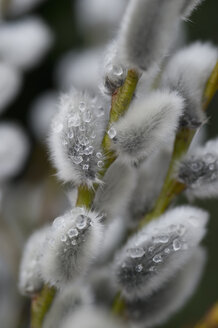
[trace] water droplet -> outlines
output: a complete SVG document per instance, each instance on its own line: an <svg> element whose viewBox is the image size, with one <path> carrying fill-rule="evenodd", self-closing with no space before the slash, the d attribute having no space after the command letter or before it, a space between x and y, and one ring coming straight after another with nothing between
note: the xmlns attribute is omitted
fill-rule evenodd
<svg viewBox="0 0 218 328"><path fill-rule="evenodd" d="M77 217L76 221L76 225L78 229L84 229L87 225L87 217L83 215L81 215Z"/></svg>
<svg viewBox="0 0 218 328"><path fill-rule="evenodd" d="M153 258L153 262L158 263L162 262L162 256L159 254L155 255Z"/></svg>
<svg viewBox="0 0 218 328"><path fill-rule="evenodd" d="M175 239L173 242L173 247L174 251L177 251L181 249L181 243L179 239Z"/></svg>
<svg viewBox="0 0 218 328"><path fill-rule="evenodd" d="M68 126L71 127L76 127L80 125L81 121L80 122L80 117L78 113L75 113L75 114L71 116L68 120Z"/></svg>
<svg viewBox="0 0 218 328"><path fill-rule="evenodd" d="M156 236L154 239L154 242L157 243L167 243L169 240L169 236L167 234L163 234L163 235Z"/></svg>
<svg viewBox="0 0 218 328"><path fill-rule="evenodd" d="M83 132L87 129L86 128L85 124L81 124L79 127L79 130Z"/></svg>
<svg viewBox="0 0 218 328"><path fill-rule="evenodd" d="M115 65L112 67L112 71L114 75L119 77L123 75L124 71L122 67L119 65Z"/></svg>
<svg viewBox="0 0 218 328"><path fill-rule="evenodd" d="M170 249L169 248L165 248L164 251L165 254L169 254L170 253Z"/></svg>
<svg viewBox="0 0 218 328"><path fill-rule="evenodd" d="M137 272L141 272L143 269L143 265L142 264L138 264L135 268L135 269Z"/></svg>
<svg viewBox="0 0 218 328"><path fill-rule="evenodd" d="M71 241L71 244L75 246L77 243L77 241L75 239Z"/></svg>
<svg viewBox="0 0 218 328"><path fill-rule="evenodd" d="M73 156L72 159L74 163L74 164L78 165L79 164L83 161L83 158L80 156Z"/></svg>
<svg viewBox="0 0 218 328"><path fill-rule="evenodd" d="M74 135L73 131L69 131L71 132L68 132L68 137L69 139L73 139Z"/></svg>
<svg viewBox="0 0 218 328"><path fill-rule="evenodd" d="M84 154L87 155L89 155L93 153L94 149L92 146L87 147L84 151Z"/></svg>
<svg viewBox="0 0 218 328"><path fill-rule="evenodd" d="M58 229L62 228L62 230L65 226L65 221L63 217L57 217L53 222L53 227L54 229Z"/></svg>
<svg viewBox="0 0 218 328"><path fill-rule="evenodd" d="M78 236L78 230L75 228L71 228L68 232L68 236L71 238Z"/></svg>
<svg viewBox="0 0 218 328"><path fill-rule="evenodd" d="M142 257L145 253L144 249L140 247L136 247L138 248L131 248L127 250L128 253L131 258L138 258Z"/></svg>
<svg viewBox="0 0 218 328"><path fill-rule="evenodd" d="M93 131L90 136L93 140L94 139L96 138L96 134L95 131Z"/></svg>
<svg viewBox="0 0 218 328"><path fill-rule="evenodd" d="M61 241L66 242L67 238L67 236L66 235L62 235L61 237Z"/></svg>
<svg viewBox="0 0 218 328"><path fill-rule="evenodd" d="M92 116L91 112L90 111L86 111L85 113L84 111L83 118L84 122L88 123L91 122Z"/></svg>
<svg viewBox="0 0 218 328"><path fill-rule="evenodd" d="M83 136L79 136L78 139L79 143L84 146L88 145L89 143L89 139L86 137L82 135Z"/></svg>
<svg viewBox="0 0 218 328"><path fill-rule="evenodd" d="M83 165L83 170L88 170L89 169L89 165L88 164L84 164L86 165Z"/></svg>
<svg viewBox="0 0 218 328"><path fill-rule="evenodd" d="M98 160L97 165L99 168L103 168L104 164L104 162L103 161L99 161Z"/></svg>
<svg viewBox="0 0 218 328"><path fill-rule="evenodd" d="M100 159L103 157L102 153L101 152L97 152L96 155L97 158Z"/></svg>
<svg viewBox="0 0 218 328"><path fill-rule="evenodd" d="M84 102L80 102L79 106L79 110L82 112L84 112L86 108L86 106Z"/></svg>
<svg viewBox="0 0 218 328"><path fill-rule="evenodd" d="M115 138L116 134L117 134L115 129L112 127L108 130L108 134L111 139Z"/></svg>
<svg viewBox="0 0 218 328"><path fill-rule="evenodd" d="M96 111L96 116L99 117L103 116L104 114L104 108L101 106L97 108Z"/></svg>

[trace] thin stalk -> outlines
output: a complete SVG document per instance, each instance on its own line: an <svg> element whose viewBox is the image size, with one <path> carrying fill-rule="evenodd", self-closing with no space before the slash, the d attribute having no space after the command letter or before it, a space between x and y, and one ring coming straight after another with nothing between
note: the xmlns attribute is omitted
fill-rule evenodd
<svg viewBox="0 0 218 328"><path fill-rule="evenodd" d="M110 118L108 128L109 129L111 124L116 121L125 113L129 106L133 97L139 78L138 73L134 70L129 70L123 86L121 87L113 94L110 114ZM51 305L56 294L55 289L45 286L42 290L36 297L32 302L31 319L31 328L41 328L42 326L43 320ZM83 185L79 186L77 199L76 206L83 206L90 209L95 196L95 193L98 187L97 183L92 190L88 187ZM101 179L105 175L106 171L115 160L116 158L116 154L110 150L111 143L110 139L106 133L102 142L102 147L107 156L104 167L100 175Z"/></svg>
<svg viewBox="0 0 218 328"><path fill-rule="evenodd" d="M203 320L199 323L194 326L194 328L214 328L218 327L218 303L216 303L209 312Z"/></svg>

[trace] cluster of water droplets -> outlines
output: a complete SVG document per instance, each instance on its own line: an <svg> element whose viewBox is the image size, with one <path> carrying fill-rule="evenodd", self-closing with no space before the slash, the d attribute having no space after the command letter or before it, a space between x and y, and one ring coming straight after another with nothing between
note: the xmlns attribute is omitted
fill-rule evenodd
<svg viewBox="0 0 218 328"><path fill-rule="evenodd" d="M64 122L55 121L53 124L53 130L61 135L61 142L65 152L75 168L79 169L87 177L93 181L96 177L96 173L104 167L104 159L101 150L102 132L104 129L104 123L106 119L105 105L99 97L93 96L92 97L85 94L81 94L77 102L73 100L70 103L68 100L68 107L66 113Z"/></svg>
<svg viewBox="0 0 218 328"><path fill-rule="evenodd" d="M85 241L85 234L89 228L92 224L91 220L82 208L81 208L79 214L78 212L78 208L76 212L72 210L70 215L68 214L65 216L57 217L54 221L52 225L52 229L57 232L58 231L58 235L59 241L63 242L63 244L67 247L63 248L65 253L72 245L72 247L78 245L82 242ZM49 246L52 248L56 248L55 247L56 240L50 238L49 242Z"/></svg>
<svg viewBox="0 0 218 328"><path fill-rule="evenodd" d="M217 156L211 153L206 153L205 155L201 157L197 157L193 156L189 159L184 161L180 164L178 176L180 181L191 187L195 188L201 185L201 183L208 183L215 182L218 178L218 160Z"/></svg>
<svg viewBox="0 0 218 328"><path fill-rule="evenodd" d="M138 234L138 238L134 240L131 246L125 249L125 254L120 263L118 271L118 279L123 286L135 284L137 285L143 283L144 279L154 273L158 273L162 267L172 255L177 253L179 251L185 251L188 247L186 239L185 241L186 227L182 224L171 224L163 229L155 228L152 235L142 232Z"/></svg>

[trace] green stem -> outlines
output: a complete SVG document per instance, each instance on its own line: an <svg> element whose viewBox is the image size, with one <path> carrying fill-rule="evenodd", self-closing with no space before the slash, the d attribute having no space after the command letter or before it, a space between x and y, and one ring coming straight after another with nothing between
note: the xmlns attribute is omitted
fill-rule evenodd
<svg viewBox="0 0 218 328"><path fill-rule="evenodd" d="M133 97L139 78L139 76L137 72L133 70L129 70L125 81L122 87L121 87L113 94L112 98L112 102L110 114L110 118L108 128L109 129L111 124L119 119L119 117L123 115L128 108ZM32 302L32 309L31 328L41 328L43 320L52 303L53 299L55 296L55 289L44 286L43 290L39 294ZM77 199L76 206L83 206L90 209L95 196L95 193L98 187L97 183L92 190L88 187L83 185L79 186ZM107 170L112 164L116 159L116 154L110 150L111 143L110 139L106 133L102 142L102 147L107 156L104 167L100 174L100 177L103 178Z"/></svg>
<svg viewBox="0 0 218 328"><path fill-rule="evenodd" d="M204 95L203 104L203 108L205 111L213 98L215 94L218 89L218 60L209 79L207 83Z"/></svg>
<svg viewBox="0 0 218 328"><path fill-rule="evenodd" d="M216 303L206 316L200 323L195 325L194 328L213 328L218 327L218 303Z"/></svg>
<svg viewBox="0 0 218 328"><path fill-rule="evenodd" d="M43 290L36 296L32 299L31 316L31 328L37 328L42 327L42 325L44 318L50 307L53 301L56 292L55 288L46 286L44 286Z"/></svg>

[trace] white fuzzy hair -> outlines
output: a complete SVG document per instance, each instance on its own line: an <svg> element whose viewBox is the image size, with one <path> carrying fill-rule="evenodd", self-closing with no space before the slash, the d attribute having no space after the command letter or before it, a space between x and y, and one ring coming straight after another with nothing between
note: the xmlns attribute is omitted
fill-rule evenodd
<svg viewBox="0 0 218 328"><path fill-rule="evenodd" d="M163 73L161 84L162 87L171 89L172 90L176 90L184 97L185 101L184 124L197 127L204 122L205 118L202 108L203 94L206 84L215 65L218 57L218 49L209 43L197 42L178 51L169 61Z"/></svg>
<svg viewBox="0 0 218 328"><path fill-rule="evenodd" d="M115 262L115 273L117 282L125 297L130 300L138 298L142 298L150 295L156 290L162 286L173 277L176 273L187 261L190 257L193 251L203 238L206 232L205 226L208 220L208 213L198 208L187 206L182 206L177 208L170 210L154 221L150 223L139 232L131 238L117 256Z"/></svg>
<svg viewBox="0 0 218 328"><path fill-rule="evenodd" d="M44 248L43 256L41 262L41 273L45 282L56 287L61 287L68 282L72 282L79 275L83 275L97 254L102 240L102 233L103 227L100 221L98 214L90 211L88 212L83 208L75 208L61 217L60 217L55 220L51 229L47 237L47 243ZM79 227L77 220L82 217L85 218L85 224L83 228Z"/></svg>
<svg viewBox="0 0 218 328"><path fill-rule="evenodd" d="M177 129L179 117L181 116L183 108L183 100L176 92L158 91L153 91L142 100L136 101L129 109L127 113L122 117L112 127L116 130L116 135L112 141L112 146L123 161L134 163L147 158L172 140Z"/></svg>
<svg viewBox="0 0 218 328"><path fill-rule="evenodd" d="M102 185L97 190L93 206L100 212L104 212L109 219L116 217L122 215L125 211L133 190L135 186L136 180L136 173L134 169L130 167L118 160L108 169L105 175L103 181Z"/></svg>
<svg viewBox="0 0 218 328"><path fill-rule="evenodd" d="M121 58L121 62L123 61L133 67L138 67L139 69L146 70L151 67L153 63L159 63L166 54L168 53L178 31L180 20L180 11L185 0L130 0L122 23L118 44L118 53Z"/></svg>
<svg viewBox="0 0 218 328"><path fill-rule="evenodd" d="M107 105L101 97L92 98L87 92L83 93L72 89L72 92L61 97L58 112L54 117L50 134L49 142L51 157L56 168L58 177L65 182L71 182L76 185L84 184L91 186L96 182L100 182L98 178L98 172L102 169L97 166L100 161L103 165L104 158L103 153L101 159L98 158L98 153L101 153L101 145L108 118L108 114L106 109ZM75 118L79 121L78 126L74 126L70 127L69 122ZM88 112L91 116L89 122L84 122L84 117ZM88 147L92 147L92 153L86 154L84 152ZM81 143L81 139L86 140L88 146L84 146ZM81 103L84 104L85 108L82 112L79 108ZM102 113L100 117L97 111L100 107L102 109ZM75 158L80 158L80 162L75 164ZM55 130L58 125L60 130ZM84 169L84 165L87 165L87 169ZM72 133L71 139L68 135ZM79 129L84 126L83 130ZM94 133L94 138L91 137Z"/></svg>
<svg viewBox="0 0 218 328"><path fill-rule="evenodd" d="M69 315L78 310L82 306L86 306L92 304L92 298L89 289L85 286L81 284L82 283L77 281L72 284L67 284L62 291L57 294L51 307L47 314L43 323L43 328L58 328L62 327L62 321Z"/></svg>
<svg viewBox="0 0 218 328"><path fill-rule="evenodd" d="M50 227L47 226L33 233L28 240L24 248L23 254L20 266L19 279L18 283L21 294L26 295L33 295L40 291L43 286L43 282L40 271L40 263L43 250L43 246Z"/></svg>
<svg viewBox="0 0 218 328"><path fill-rule="evenodd" d="M52 34L50 30L42 20L36 17L29 17L21 21L6 23L1 24L0 33L0 56L5 59L9 63L14 66L20 69L28 69L35 65L39 62L49 49L52 43L53 38Z"/></svg>
<svg viewBox="0 0 218 328"><path fill-rule="evenodd" d="M181 14L183 18L183 19L187 20L190 17L194 10L198 9L196 8L205 0L185 0L184 5L182 8Z"/></svg>
<svg viewBox="0 0 218 328"><path fill-rule="evenodd" d="M192 200L195 198L201 198L205 199L218 197L218 138L214 138L216 139L209 140L205 145L199 146L194 149L185 156L179 164L178 162L177 173L181 181L187 184L187 190L186 195ZM193 175L194 180L191 179ZM196 165L192 169L193 165Z"/></svg>
<svg viewBox="0 0 218 328"><path fill-rule="evenodd" d="M74 327L85 328L122 328L127 327L126 325L122 324L119 320L103 310L103 309L95 307L89 307L86 306L82 307L76 311L70 316L69 316L63 324L62 328L70 328Z"/></svg>
<svg viewBox="0 0 218 328"><path fill-rule="evenodd" d="M206 251L201 247L194 250L192 255L190 258L173 278L149 297L127 304L127 310L130 316L130 320L140 328L148 328L164 324L169 318L183 307L193 294L198 286L202 277L204 266L205 268L206 256Z"/></svg>

